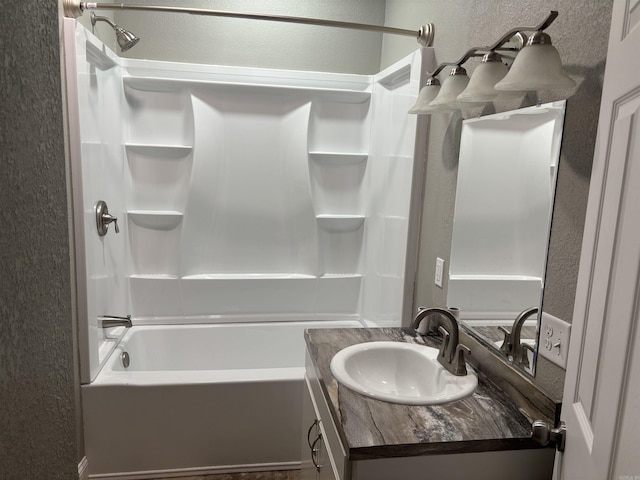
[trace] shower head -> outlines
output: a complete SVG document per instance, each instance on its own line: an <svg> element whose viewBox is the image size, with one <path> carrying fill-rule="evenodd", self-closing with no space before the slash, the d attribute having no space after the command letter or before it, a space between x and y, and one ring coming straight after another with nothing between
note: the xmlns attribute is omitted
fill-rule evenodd
<svg viewBox="0 0 640 480"><path fill-rule="evenodd" d="M91 12L91 22L94 27L97 21L103 21L109 24L113 28L116 33L117 41L121 51L123 52L128 50L139 42L140 38L128 31L120 27L115 24L109 19L105 17L100 16L96 16L94 12Z"/></svg>

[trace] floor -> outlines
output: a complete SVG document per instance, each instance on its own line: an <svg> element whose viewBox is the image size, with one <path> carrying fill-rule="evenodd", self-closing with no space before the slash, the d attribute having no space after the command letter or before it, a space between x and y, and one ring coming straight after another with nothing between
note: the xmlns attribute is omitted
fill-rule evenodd
<svg viewBox="0 0 640 480"><path fill-rule="evenodd" d="M173 480L300 480L300 470L288 470L286 471L256 472L248 473L225 474L221 474L198 476L181 477Z"/></svg>

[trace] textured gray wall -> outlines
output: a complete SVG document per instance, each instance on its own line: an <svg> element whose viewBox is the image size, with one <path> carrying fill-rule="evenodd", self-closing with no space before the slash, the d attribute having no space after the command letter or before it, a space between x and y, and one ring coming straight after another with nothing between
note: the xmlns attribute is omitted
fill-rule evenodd
<svg viewBox="0 0 640 480"><path fill-rule="evenodd" d="M576 3L572 0L524 2L517 0L485 0L481 2L462 0L429 0L428 5L428 20L436 25L435 49L437 62L453 61L461 56L469 47L493 43L503 32L520 25L535 25L551 10L559 10L559 17L547 31L558 49L568 72L579 83L575 94L568 100L553 220L543 306L544 310L560 318L571 321L594 146L611 14L611 1L603 0ZM435 260L437 256L449 261L457 174L457 165L462 116L458 114L432 115L429 143L416 301L420 305L446 305L447 284L443 290L434 285ZM564 372L542 358L538 363L536 383L558 398L562 395ZM496 105L496 112L535 104L535 97L530 96L515 104ZM465 64L470 75L477 64L475 60ZM542 101L551 101L555 94L541 96ZM493 109L486 108L483 113L493 113Z"/></svg>
<svg viewBox="0 0 640 480"><path fill-rule="evenodd" d="M205 16L148 12L116 11L113 16L116 23L133 32L141 38L140 44L120 55L126 57L194 63L347 73L368 74L378 73L382 40L382 34L341 29L254 20L219 18ZM146 0L130 0L128 4L150 4L276 14L338 20L369 24L384 24L385 0L298 0L294 2L289 0L216 0L157 0L153 3ZM96 34L111 47L114 35L110 28L103 23L96 25Z"/></svg>
<svg viewBox="0 0 640 480"><path fill-rule="evenodd" d="M0 123L0 465L0 477L9 480L77 478L78 452L72 309L69 233L67 202L57 2L19 2L2 0L0 22L0 92L2 100L2 113Z"/></svg>

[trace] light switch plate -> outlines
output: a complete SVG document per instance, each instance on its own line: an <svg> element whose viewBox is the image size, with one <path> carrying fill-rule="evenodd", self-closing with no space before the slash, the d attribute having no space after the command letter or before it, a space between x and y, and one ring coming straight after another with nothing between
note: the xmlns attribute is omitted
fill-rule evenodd
<svg viewBox="0 0 640 480"><path fill-rule="evenodd" d="M542 312L541 318L540 331L538 350L539 354L562 368L566 369L567 360L570 338L571 326L572 325L546 312Z"/></svg>
<svg viewBox="0 0 640 480"><path fill-rule="evenodd" d="M435 284L440 287L443 288L444 261L443 259L438 257L436 260L435 277Z"/></svg>

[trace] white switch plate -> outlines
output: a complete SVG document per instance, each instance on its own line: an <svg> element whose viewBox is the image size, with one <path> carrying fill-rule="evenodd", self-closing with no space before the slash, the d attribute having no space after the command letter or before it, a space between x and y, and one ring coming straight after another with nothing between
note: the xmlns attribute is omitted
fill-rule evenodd
<svg viewBox="0 0 640 480"><path fill-rule="evenodd" d="M539 342L538 350L540 355L562 368L566 369L568 349L570 340L571 324L568 323L546 312L542 312L541 318Z"/></svg>
<svg viewBox="0 0 640 480"><path fill-rule="evenodd" d="M443 288L444 261L443 259L438 257L436 260L435 277L435 284L440 287Z"/></svg>

